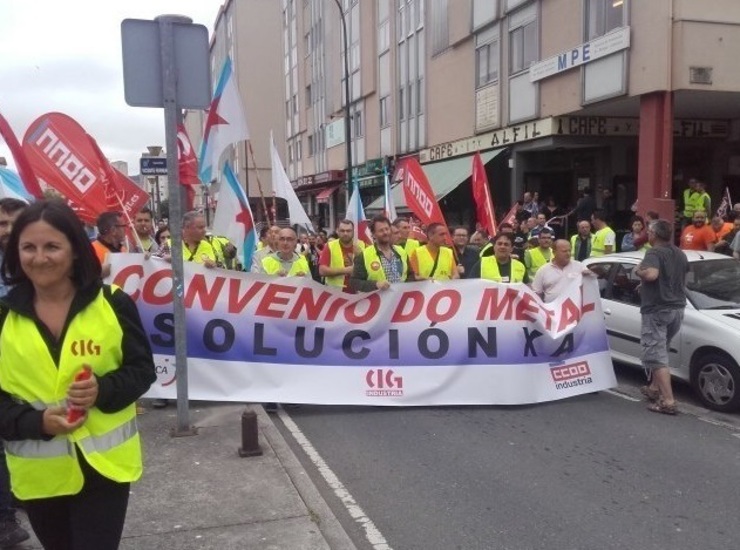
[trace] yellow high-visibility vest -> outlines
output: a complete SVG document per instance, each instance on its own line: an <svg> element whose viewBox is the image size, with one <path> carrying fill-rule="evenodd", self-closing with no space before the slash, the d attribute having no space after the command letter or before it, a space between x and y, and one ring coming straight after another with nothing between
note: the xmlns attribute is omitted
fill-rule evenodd
<svg viewBox="0 0 740 550"><path fill-rule="evenodd" d="M54 362L46 343L32 319L12 311L8 312L0 334L0 386L17 401L30 404L38 410L65 404L67 389L84 364L90 365L95 376L103 376L121 366L123 331L111 305L105 296L105 292L123 292L103 288L95 299L72 319L64 336L58 366ZM140 478L142 471L141 445L136 422L135 402L116 413L104 413L95 407L88 409L86 423L70 434L57 436L50 440L22 440L5 442L13 494L21 500L53 497L78 494L83 487L84 479L76 454L81 451L85 460L100 474L116 482L133 482Z"/></svg>
<svg viewBox="0 0 740 550"><path fill-rule="evenodd" d="M550 259L545 257L540 247L535 247L525 251L525 258L528 253L530 257L530 262L529 273L530 279L533 279L539 269L550 261ZM552 257L552 251L550 257Z"/></svg>
<svg viewBox="0 0 740 550"><path fill-rule="evenodd" d="M493 256L487 256L481 259L481 278L501 283L502 279L496 258ZM511 271L509 283L518 283L523 282L526 271L525 265L521 262L513 258L509 261L511 262Z"/></svg>
<svg viewBox="0 0 740 550"><path fill-rule="evenodd" d="M376 246L367 246L363 252L363 258L367 274L367 280L372 281L386 281L387 279L384 271L382 267ZM406 253L403 248L397 245L393 245L394 251L400 256L402 263L402 273L401 280L405 281L407 277L408 267L408 261Z"/></svg>
<svg viewBox="0 0 740 550"><path fill-rule="evenodd" d="M298 255L298 259L293 262L287 276L295 276L303 274L304 275L311 276L310 268L307 259L302 255ZM275 275L281 270L281 262L273 255L265 257L262 261L263 267L266 273L270 275Z"/></svg>
<svg viewBox="0 0 740 550"><path fill-rule="evenodd" d="M453 251L447 247L440 247L438 253L438 259L436 268L432 276L432 272L435 262L427 246L427 245L417 247L415 251L420 276L426 278L430 278L434 280L452 280L452 270L455 266Z"/></svg>
<svg viewBox="0 0 740 550"><path fill-rule="evenodd" d="M330 267L333 269L340 269L345 267L343 251L339 238L335 240L331 241L325 246L328 246L330 255ZM334 276L329 276L325 277L325 285L332 286L339 288L343 288L344 286L345 275L338 275Z"/></svg>
<svg viewBox="0 0 740 550"><path fill-rule="evenodd" d="M606 225L603 229L597 230L592 239L591 257L600 257L606 254L605 246L605 242L608 235L615 234L613 230Z"/></svg>

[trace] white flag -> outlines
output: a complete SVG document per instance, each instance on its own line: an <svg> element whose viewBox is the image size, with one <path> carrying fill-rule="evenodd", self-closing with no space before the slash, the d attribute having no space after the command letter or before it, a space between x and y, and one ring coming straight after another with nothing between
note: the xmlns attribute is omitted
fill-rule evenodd
<svg viewBox="0 0 740 550"><path fill-rule="evenodd" d="M252 262L252 256L256 246L257 236L251 211L247 197L228 163L223 168L225 178L221 185L218 202L214 218L213 227L214 235L227 237L237 250L237 256L241 264L249 268Z"/></svg>
<svg viewBox="0 0 740 550"><path fill-rule="evenodd" d="M275 196L285 199L288 205L289 215L291 225L303 225L312 230L313 225L308 215L303 207L294 190L286 173L274 143L273 137L271 131L270 138L271 162L273 191L274 190Z"/></svg>

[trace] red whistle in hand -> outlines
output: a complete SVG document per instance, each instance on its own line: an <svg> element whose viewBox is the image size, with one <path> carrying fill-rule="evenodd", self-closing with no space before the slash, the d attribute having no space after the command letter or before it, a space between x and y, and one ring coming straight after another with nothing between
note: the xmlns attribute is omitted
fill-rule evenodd
<svg viewBox="0 0 740 550"><path fill-rule="evenodd" d="M67 419L66 419L68 423L73 423L80 419L85 413L84 408L73 406L69 406L67 412ZM82 381L90 379L92 375L92 371L90 366L85 365L82 370L75 375L74 381Z"/></svg>

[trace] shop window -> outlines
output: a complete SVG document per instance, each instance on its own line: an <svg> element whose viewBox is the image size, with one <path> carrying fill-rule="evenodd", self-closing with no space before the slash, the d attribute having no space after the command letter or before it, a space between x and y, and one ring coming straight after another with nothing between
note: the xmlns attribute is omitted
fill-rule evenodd
<svg viewBox="0 0 740 550"><path fill-rule="evenodd" d="M626 3L630 0L586 0L586 18L587 40L606 34L613 30L625 25Z"/></svg>

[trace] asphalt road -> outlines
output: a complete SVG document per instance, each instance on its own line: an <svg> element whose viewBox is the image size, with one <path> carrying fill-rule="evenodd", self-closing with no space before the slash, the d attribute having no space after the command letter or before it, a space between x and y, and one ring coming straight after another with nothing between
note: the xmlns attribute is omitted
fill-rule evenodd
<svg viewBox="0 0 740 550"><path fill-rule="evenodd" d="M536 406L498 407L391 408L304 406L284 412L298 427L365 513L359 521L346 510L347 496L329 486L282 424L281 428L359 549L390 548L397 550L506 549L589 550L633 548L663 550L740 548L737 495L740 482L740 422L737 416L715 415L694 406L684 387L677 394L686 412L674 418L651 413L636 398L640 376L618 367L621 396L604 392ZM362 524L370 519L380 532L369 542Z"/></svg>

